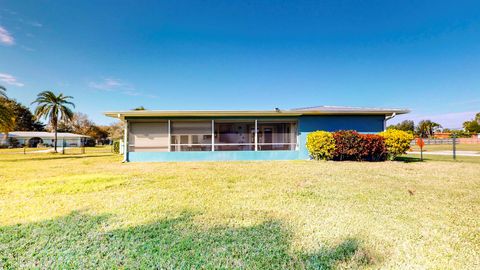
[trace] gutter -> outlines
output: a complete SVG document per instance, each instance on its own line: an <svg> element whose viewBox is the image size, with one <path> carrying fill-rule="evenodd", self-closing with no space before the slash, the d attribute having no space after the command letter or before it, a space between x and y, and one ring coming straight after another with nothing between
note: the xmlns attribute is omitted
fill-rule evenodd
<svg viewBox="0 0 480 270"><path fill-rule="evenodd" d="M387 127L386 122L389 120L394 118L397 114L395 112L393 113L389 116L385 116L384 123L384 131L386 131Z"/></svg>
<svg viewBox="0 0 480 270"><path fill-rule="evenodd" d="M386 116L385 121L392 119L396 116L396 115L395 111L394 114L393 112L391 116Z"/></svg>

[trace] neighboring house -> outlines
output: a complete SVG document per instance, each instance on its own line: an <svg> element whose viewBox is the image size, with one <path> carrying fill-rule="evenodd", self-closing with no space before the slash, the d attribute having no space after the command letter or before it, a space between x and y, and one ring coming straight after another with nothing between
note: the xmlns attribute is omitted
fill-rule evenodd
<svg viewBox="0 0 480 270"><path fill-rule="evenodd" d="M305 145L307 134L317 130L335 131L340 130L356 130L363 133L374 133L384 131L386 124L386 120L398 114L409 113L404 109L392 109L322 106L287 110L257 111L135 111L106 112L105 115L119 119L125 122L125 138L127 142L124 147L124 161L183 161L206 160L285 160L308 159L309 155Z"/></svg>
<svg viewBox="0 0 480 270"><path fill-rule="evenodd" d="M46 146L53 146L55 142L54 143L55 134L52 132L25 131L24 131L14 131L8 133L8 138L13 138L17 139L20 145L24 145L30 147L36 147L40 144ZM64 146L71 147L77 147L82 145L82 143L88 136L70 133L65 133L57 132L57 146L60 147ZM3 133L0 139L0 145L4 145L8 143Z"/></svg>

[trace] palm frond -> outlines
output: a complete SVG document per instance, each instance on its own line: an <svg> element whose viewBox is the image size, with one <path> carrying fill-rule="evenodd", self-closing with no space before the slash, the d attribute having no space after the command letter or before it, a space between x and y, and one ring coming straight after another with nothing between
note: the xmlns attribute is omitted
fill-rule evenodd
<svg viewBox="0 0 480 270"><path fill-rule="evenodd" d="M7 97L7 96L5 92L7 91L5 87L0 85L0 97L8 98Z"/></svg>
<svg viewBox="0 0 480 270"><path fill-rule="evenodd" d="M73 117L73 111L68 106L75 108L75 104L68 99L73 99L73 96L66 96L62 93L57 95L51 91L42 91L37 95L37 99L31 104L38 104L35 110L35 114L37 118L42 118L47 119L55 128L59 120L70 121Z"/></svg>

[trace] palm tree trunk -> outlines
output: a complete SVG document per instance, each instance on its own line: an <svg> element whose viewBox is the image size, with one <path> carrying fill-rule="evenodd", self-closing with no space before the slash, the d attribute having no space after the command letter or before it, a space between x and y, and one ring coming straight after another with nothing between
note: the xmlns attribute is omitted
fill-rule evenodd
<svg viewBox="0 0 480 270"><path fill-rule="evenodd" d="M57 123L54 123L54 134L55 132L54 138L55 142L54 140L54 152L57 153L57 142L58 144L57 139Z"/></svg>

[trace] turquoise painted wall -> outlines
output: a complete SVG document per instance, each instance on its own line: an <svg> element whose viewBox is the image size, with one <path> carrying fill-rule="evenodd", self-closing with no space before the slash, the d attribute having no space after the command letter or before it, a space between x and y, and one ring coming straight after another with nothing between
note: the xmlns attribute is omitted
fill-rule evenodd
<svg viewBox="0 0 480 270"><path fill-rule="evenodd" d="M334 131L341 130L356 130L363 133L376 133L384 130L384 115L346 115L342 116L302 116L297 118L287 117L277 118L280 119L298 119L298 138L299 149L296 151L217 151L195 152L136 152L128 153L128 161L207 161L230 160L296 160L301 159L305 160L309 159L309 155L305 145L306 141L306 137L308 133L318 130ZM233 118L231 117L227 118L223 117L214 119L251 119L266 120L277 119L271 117L267 118L263 117L251 118ZM211 119L213 118L195 118L198 119ZM172 119L180 119L178 118L169 118Z"/></svg>
<svg viewBox="0 0 480 270"><path fill-rule="evenodd" d="M129 153L129 161L217 161L226 160L224 161L233 160L294 160L299 159L299 151L211 151L209 152L135 152Z"/></svg>

